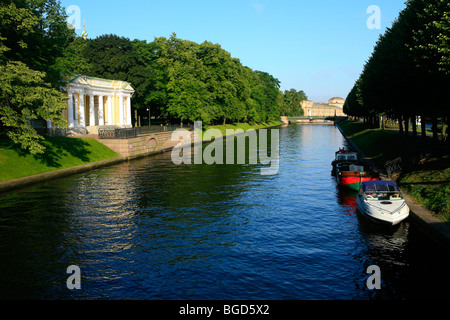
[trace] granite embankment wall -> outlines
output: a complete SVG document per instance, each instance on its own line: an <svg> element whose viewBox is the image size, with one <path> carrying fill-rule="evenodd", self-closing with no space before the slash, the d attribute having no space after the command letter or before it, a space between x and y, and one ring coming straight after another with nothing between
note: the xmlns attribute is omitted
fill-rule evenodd
<svg viewBox="0 0 450 320"><path fill-rule="evenodd" d="M139 136L135 138L129 139L103 139L97 140L123 157L132 158L149 155L156 153L163 152L171 149L177 145L180 141L171 141L172 133L174 132L165 132L159 133L150 134Z"/></svg>

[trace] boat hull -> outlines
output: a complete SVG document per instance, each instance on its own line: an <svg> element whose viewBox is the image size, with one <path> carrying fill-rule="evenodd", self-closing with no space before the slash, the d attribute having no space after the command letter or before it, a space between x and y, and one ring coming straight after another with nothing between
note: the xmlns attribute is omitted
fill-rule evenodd
<svg viewBox="0 0 450 320"><path fill-rule="evenodd" d="M378 176L376 175L371 174L363 172L339 172L339 182L340 184L349 188L352 190L359 191L360 189L361 183L367 181L374 181L379 180Z"/></svg>
<svg viewBox="0 0 450 320"><path fill-rule="evenodd" d="M397 201L397 203L392 203L387 209L383 209L382 207L381 201L374 204L370 204L371 201L366 201L362 195L358 195L356 200L357 204L358 210L363 216L376 223L385 225L394 226L399 224L403 221L409 217L410 212L409 208L406 203L402 200Z"/></svg>

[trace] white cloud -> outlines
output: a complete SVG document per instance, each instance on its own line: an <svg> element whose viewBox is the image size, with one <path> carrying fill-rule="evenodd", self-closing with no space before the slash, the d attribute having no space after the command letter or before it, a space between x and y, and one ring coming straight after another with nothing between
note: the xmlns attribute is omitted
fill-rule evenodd
<svg viewBox="0 0 450 320"><path fill-rule="evenodd" d="M255 11L259 14L260 14L264 11L265 7L265 5L259 2L252 2L251 4Z"/></svg>

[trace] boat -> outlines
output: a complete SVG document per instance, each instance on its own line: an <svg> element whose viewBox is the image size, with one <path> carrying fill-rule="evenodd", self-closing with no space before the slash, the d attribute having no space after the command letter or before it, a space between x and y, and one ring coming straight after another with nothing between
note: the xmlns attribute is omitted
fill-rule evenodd
<svg viewBox="0 0 450 320"><path fill-rule="evenodd" d="M356 191L360 191L360 186L362 182L371 181L375 181L379 180L379 174L376 173L371 169L359 163L358 164L350 163L339 163L336 167L337 172L336 176L340 185L344 186Z"/></svg>
<svg viewBox="0 0 450 320"><path fill-rule="evenodd" d="M331 164L332 166L332 170L331 175L336 175L337 173L337 165L340 164L361 164L361 161L357 152L348 151L344 148L340 148L335 154L335 159L334 159Z"/></svg>
<svg viewBox="0 0 450 320"><path fill-rule="evenodd" d="M405 220L410 215L410 210L398 186L392 181L379 180L377 181L369 181L361 183L360 190L356 200L359 212L364 216L377 223L393 226L398 224Z"/></svg>

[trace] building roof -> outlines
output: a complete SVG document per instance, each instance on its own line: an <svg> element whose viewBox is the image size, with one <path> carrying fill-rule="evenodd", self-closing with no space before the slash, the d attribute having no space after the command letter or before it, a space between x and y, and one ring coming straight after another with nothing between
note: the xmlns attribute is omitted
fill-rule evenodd
<svg viewBox="0 0 450 320"><path fill-rule="evenodd" d="M312 107L317 108L329 108L334 109L339 108L339 107L335 105L323 104L313 104Z"/></svg>
<svg viewBox="0 0 450 320"><path fill-rule="evenodd" d="M75 83L87 85L94 87L103 88L116 89L129 90L134 92L134 90L129 82L124 81L104 79L100 78L87 76L78 74L74 74L66 78L68 83Z"/></svg>

